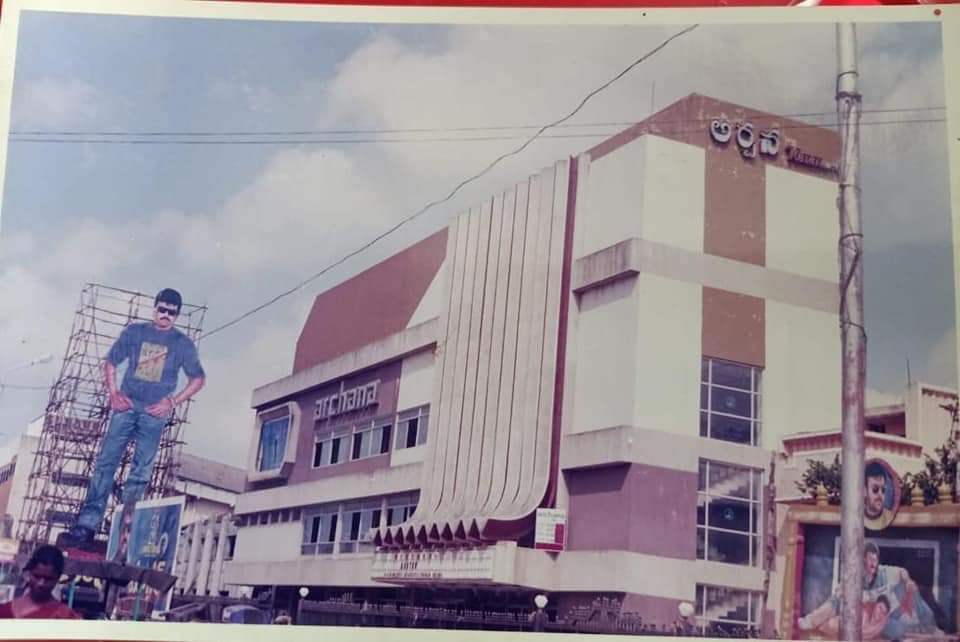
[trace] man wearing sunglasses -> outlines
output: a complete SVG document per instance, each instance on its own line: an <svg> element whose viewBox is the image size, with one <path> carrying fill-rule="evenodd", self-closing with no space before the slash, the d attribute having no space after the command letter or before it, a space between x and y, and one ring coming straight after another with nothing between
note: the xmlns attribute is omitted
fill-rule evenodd
<svg viewBox="0 0 960 642"><path fill-rule="evenodd" d="M88 487L86 497L74 526L59 542L64 547L78 547L91 543L100 526L114 482L114 477L121 458L129 443L136 442L131 468L123 488L124 521L130 521L133 506L143 495L150 478L163 430L170 422L176 407L194 396L205 384L205 376L194 341L173 326L182 306L181 294L171 289L163 289L156 296L152 323L139 323L128 325L110 349L102 366L112 414ZM183 391L175 392L181 368L189 381ZM117 388L116 371L126 361L127 366L121 386Z"/></svg>

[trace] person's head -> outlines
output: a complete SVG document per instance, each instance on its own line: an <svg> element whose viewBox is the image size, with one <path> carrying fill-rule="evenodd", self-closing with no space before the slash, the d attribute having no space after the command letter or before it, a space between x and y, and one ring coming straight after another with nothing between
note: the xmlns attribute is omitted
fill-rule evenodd
<svg viewBox="0 0 960 642"><path fill-rule="evenodd" d="M869 585L875 576L879 565L879 548L874 542L866 542L864 548L864 583Z"/></svg>
<svg viewBox="0 0 960 642"><path fill-rule="evenodd" d="M50 599L53 589L57 584L64 568L64 558L62 553L58 548L48 545L43 545L36 549L24 568L27 574L28 584L31 598L35 601L45 601Z"/></svg>
<svg viewBox="0 0 960 642"><path fill-rule="evenodd" d="M880 462L871 462L865 469L864 504L866 515L871 518L879 517L883 513L886 489L886 471Z"/></svg>
<svg viewBox="0 0 960 642"><path fill-rule="evenodd" d="M160 291L155 297L154 316L154 321L157 327L163 330L172 328L182 306L182 297L178 291L167 288Z"/></svg>
<svg viewBox="0 0 960 642"><path fill-rule="evenodd" d="M888 615L890 611L890 605L888 600L886 596L880 595L877 600L875 609L877 615L884 616Z"/></svg>

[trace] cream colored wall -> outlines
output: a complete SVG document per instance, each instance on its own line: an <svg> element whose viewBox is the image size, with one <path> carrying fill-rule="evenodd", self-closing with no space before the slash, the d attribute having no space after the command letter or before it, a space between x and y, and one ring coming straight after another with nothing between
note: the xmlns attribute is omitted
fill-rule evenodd
<svg viewBox="0 0 960 642"><path fill-rule="evenodd" d="M633 424L676 434L699 435L699 390L701 359L702 291L701 285L642 274L637 279L636 296L639 308L635 370Z"/></svg>
<svg viewBox="0 0 960 642"><path fill-rule="evenodd" d="M833 282L839 281L837 246L839 231L836 203L838 188L835 182L789 170L767 165L765 182L766 198L766 264L769 268Z"/></svg>
<svg viewBox="0 0 960 642"><path fill-rule="evenodd" d="M839 429L841 422L841 383L840 338L837 315L766 300L766 367L762 376L762 432L761 445L766 448L777 449L783 436L793 433Z"/></svg>
<svg viewBox="0 0 960 642"><path fill-rule="evenodd" d="M651 241L696 252L703 252L705 197L705 153L704 148L649 135L642 138L645 148L646 172L643 176L641 223L641 238Z"/></svg>
<svg viewBox="0 0 960 642"><path fill-rule="evenodd" d="M636 355L639 325L637 299L637 278L625 278L586 292L580 297L575 340L576 365L573 395L573 419L570 432L575 433L595 430L617 425L632 425L634 410L634 383L636 376Z"/></svg>
<svg viewBox="0 0 960 642"><path fill-rule="evenodd" d="M443 302L443 294L445 282L447 261L445 260L441 265L425 293L407 324L407 328L409 328L430 320L439 316Z"/></svg>
<svg viewBox="0 0 960 642"><path fill-rule="evenodd" d="M434 374L434 364L435 358L433 350L426 350L405 358L402 362L397 405L398 411L406 410L411 408L430 403L431 399Z"/></svg>
<svg viewBox="0 0 960 642"><path fill-rule="evenodd" d="M290 522L240 528L238 532L234 558L236 562L266 562L289 560L299 557L301 544L303 539L303 524L300 520Z"/></svg>
<svg viewBox="0 0 960 642"><path fill-rule="evenodd" d="M586 167L581 166L580 171L588 170L588 178L582 181L577 194L577 210L575 230L574 258L580 258L626 239L641 236L641 212L644 188L643 178L647 168L645 137L641 137L620 148L613 153L596 160L591 160Z"/></svg>

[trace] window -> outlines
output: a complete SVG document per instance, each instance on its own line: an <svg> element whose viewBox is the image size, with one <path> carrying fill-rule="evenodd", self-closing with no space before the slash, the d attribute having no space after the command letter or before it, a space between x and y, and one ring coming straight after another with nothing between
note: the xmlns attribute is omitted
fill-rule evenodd
<svg viewBox="0 0 960 642"><path fill-rule="evenodd" d="M227 536L225 553L224 554L224 560L232 560L235 554L237 537L235 534Z"/></svg>
<svg viewBox="0 0 960 642"><path fill-rule="evenodd" d="M760 627L761 595L757 593L716 586L697 585L696 614L702 632L714 635L722 631L732 634L742 634L734 637L747 637L737 630L743 627L750 628Z"/></svg>
<svg viewBox="0 0 960 642"><path fill-rule="evenodd" d="M287 416L263 422L261 426L257 464L257 470L261 472L279 469L282 465L286 448L291 417Z"/></svg>
<svg viewBox="0 0 960 642"><path fill-rule="evenodd" d="M381 517L381 501L378 499L367 502L346 504L344 508L344 527L339 548L341 553L372 551L373 545L368 536L370 529L380 527Z"/></svg>
<svg viewBox="0 0 960 642"><path fill-rule="evenodd" d="M331 505L304 512L304 539L301 552L304 555L327 554L333 553L338 521L338 511L336 505Z"/></svg>
<svg viewBox="0 0 960 642"><path fill-rule="evenodd" d="M313 467L319 467L337 464L347 460L347 444L349 440L349 433L336 435L329 435L317 441L314 448Z"/></svg>
<svg viewBox="0 0 960 642"><path fill-rule="evenodd" d="M380 421L357 427L353 435L351 459L355 460L383 454L389 452L391 429L393 425Z"/></svg>
<svg viewBox="0 0 960 642"><path fill-rule="evenodd" d="M758 567L762 560L760 543L761 523L762 471L709 461L701 461L699 468L697 515L697 559Z"/></svg>
<svg viewBox="0 0 960 642"><path fill-rule="evenodd" d="M762 371L758 368L715 359L703 358L701 371L700 436L755 446L759 445L760 429L760 376Z"/></svg>
<svg viewBox="0 0 960 642"><path fill-rule="evenodd" d="M397 423L395 449L410 448L422 445L426 442L429 416L429 405L420 407L405 411L398 414Z"/></svg>
<svg viewBox="0 0 960 642"><path fill-rule="evenodd" d="M388 498L387 507L386 526L396 526L410 519L416 509L418 501L418 493L398 495Z"/></svg>

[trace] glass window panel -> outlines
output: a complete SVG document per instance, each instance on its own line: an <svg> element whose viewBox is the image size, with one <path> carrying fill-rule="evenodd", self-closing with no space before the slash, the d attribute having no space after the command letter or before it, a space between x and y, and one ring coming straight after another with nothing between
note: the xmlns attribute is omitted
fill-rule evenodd
<svg viewBox="0 0 960 642"><path fill-rule="evenodd" d="M751 394L739 391L713 387L711 391L711 404L710 409L713 411L741 417L752 418Z"/></svg>
<svg viewBox="0 0 960 642"><path fill-rule="evenodd" d="M278 419L264 422L261 427L260 433L259 456L259 471L275 470L281 466L286 447L290 418L288 416Z"/></svg>
<svg viewBox="0 0 960 642"><path fill-rule="evenodd" d="M709 525L713 528L720 528L726 530L740 531L746 533L750 533L750 506L747 502L729 499L711 498L709 512Z"/></svg>
<svg viewBox="0 0 960 642"><path fill-rule="evenodd" d="M330 515L328 532L327 535L327 542L334 542L336 536L336 532L338 520L338 516L339 515L335 514Z"/></svg>
<svg viewBox="0 0 960 642"><path fill-rule="evenodd" d="M710 468L710 495L721 495L751 499L751 481L752 473L750 469L720 464L713 462Z"/></svg>
<svg viewBox="0 0 960 642"><path fill-rule="evenodd" d="M313 462L313 466L316 467L323 465L324 448L325 442L316 442L315 446Z"/></svg>
<svg viewBox="0 0 960 642"><path fill-rule="evenodd" d="M754 444L751 427L751 422L745 419L741 419L714 414L711 416L710 437L721 440L750 445Z"/></svg>
<svg viewBox="0 0 960 642"><path fill-rule="evenodd" d="M706 525L707 513L706 506L707 508L707 498L703 495L698 496L697 509L697 524L701 526Z"/></svg>
<svg viewBox="0 0 960 642"><path fill-rule="evenodd" d="M720 531L709 530L707 535L709 560L720 562L745 565L750 564L750 556L748 536L736 533L728 533Z"/></svg>
<svg viewBox="0 0 960 642"><path fill-rule="evenodd" d="M701 360L701 382L709 382L709 374L710 360L705 358Z"/></svg>
<svg viewBox="0 0 960 642"><path fill-rule="evenodd" d="M708 462L704 460L700 460L699 463L698 486L698 490L702 491L707 489L706 483L708 466Z"/></svg>
<svg viewBox="0 0 960 642"><path fill-rule="evenodd" d="M390 438L391 431L392 425L385 425L380 428L381 432L379 447L379 454L384 454L389 452Z"/></svg>
<svg viewBox="0 0 960 642"><path fill-rule="evenodd" d="M705 546L706 530L702 528L697 528L697 559L705 559L706 550Z"/></svg>
<svg viewBox="0 0 960 642"><path fill-rule="evenodd" d="M417 434L417 445L422 445L426 443L428 431L429 415L425 410L418 419Z"/></svg>
<svg viewBox="0 0 960 642"><path fill-rule="evenodd" d="M709 437L709 413L705 411L701 411L700 416L700 437Z"/></svg>
<svg viewBox="0 0 960 642"><path fill-rule="evenodd" d="M714 360L712 366L712 384L717 385L732 387L748 391L752 389L751 367L722 361Z"/></svg>
<svg viewBox="0 0 960 642"><path fill-rule="evenodd" d="M362 443L362 439L363 433L357 433L353 437L352 459L358 459L361 455Z"/></svg>
<svg viewBox="0 0 960 642"><path fill-rule="evenodd" d="M340 448L342 439L343 438L339 437L332 440L331 444L331 448L330 463L335 464L340 462Z"/></svg>
<svg viewBox="0 0 960 642"><path fill-rule="evenodd" d="M416 446L418 434L417 435L419 419L417 418L411 418L406 425L407 429L406 442L405 447L412 447Z"/></svg>
<svg viewBox="0 0 960 642"><path fill-rule="evenodd" d="M371 518L371 528L378 528L380 525L381 516L382 512L379 508L372 511Z"/></svg>

